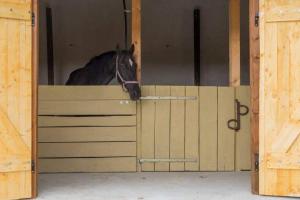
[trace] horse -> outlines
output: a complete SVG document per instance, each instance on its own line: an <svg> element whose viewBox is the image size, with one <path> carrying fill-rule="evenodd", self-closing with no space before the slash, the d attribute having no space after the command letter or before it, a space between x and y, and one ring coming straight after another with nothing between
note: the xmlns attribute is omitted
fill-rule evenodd
<svg viewBox="0 0 300 200"><path fill-rule="evenodd" d="M71 73L67 82L66 81L66 85L108 85L115 77L124 90L129 93L131 100L135 101L140 99L141 95L141 90L136 76L137 66L133 55L134 53L134 46L133 44L129 50L120 50L118 46L116 51L112 51L106 52L100 55L93 58L82 68L76 70Z"/></svg>

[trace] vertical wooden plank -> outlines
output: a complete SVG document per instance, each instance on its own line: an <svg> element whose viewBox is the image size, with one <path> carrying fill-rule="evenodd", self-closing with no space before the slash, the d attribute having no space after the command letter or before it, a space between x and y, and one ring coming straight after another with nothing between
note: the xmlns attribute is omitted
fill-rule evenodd
<svg viewBox="0 0 300 200"><path fill-rule="evenodd" d="M134 57L137 64L137 80L141 83L141 41L141 0L132 0L132 41L135 47Z"/></svg>
<svg viewBox="0 0 300 200"><path fill-rule="evenodd" d="M194 87L190 86L192 87L186 87L186 96L198 97L197 98L197 100L187 100L186 102L185 133L185 158L188 159L195 159L198 161L196 162L186 162L185 165L185 171L199 171L200 168L199 163L199 94L199 87Z"/></svg>
<svg viewBox="0 0 300 200"><path fill-rule="evenodd" d="M200 137L200 171L218 171L218 91L217 87L199 87L199 111L200 115L199 119Z"/></svg>
<svg viewBox="0 0 300 200"><path fill-rule="evenodd" d="M136 125L136 140L137 148L136 146L137 154L136 152L137 158L137 172L141 172L142 170L141 163L140 165L139 161L142 157L142 141L141 143L142 137L142 129L141 131L142 125L142 120L141 122L142 114L142 109L141 111L142 102L140 101L139 100L136 104L137 108ZM143 90L142 87L141 89Z"/></svg>
<svg viewBox="0 0 300 200"><path fill-rule="evenodd" d="M259 84L260 50L259 26L255 26L255 16L259 11L259 0L249 0L249 10L250 16L249 20L250 20L249 26L250 34L250 75L251 97L251 108L250 112L251 130L251 155L252 163L251 161L252 174L251 172L252 191L255 195L259 193L259 176L258 171L255 170L255 166L256 158L259 152Z"/></svg>
<svg viewBox="0 0 300 200"><path fill-rule="evenodd" d="M236 158L235 161L235 169L239 171L246 170L250 170L251 168L251 145L250 124L250 114L245 115L247 116L241 116L241 130L237 132L236 133L236 143L235 154ZM236 88L236 99L238 99L241 103L241 104L246 106L250 108L250 88L247 86L241 86ZM245 110L241 110L242 113Z"/></svg>
<svg viewBox="0 0 300 200"><path fill-rule="evenodd" d="M141 154L143 159L154 159L155 157L155 115L156 117L155 101L147 100L142 100L141 103ZM155 94L155 86L144 86L142 89L142 96L154 96ZM142 167L141 171L153 171L155 170L154 165L153 163L143 163L141 167Z"/></svg>
<svg viewBox="0 0 300 200"><path fill-rule="evenodd" d="M228 87L219 87L218 90L218 171L233 171L235 168L234 163L235 163L234 159L235 155L235 132L227 127L228 120L235 118L235 108L234 104L235 100L234 88Z"/></svg>
<svg viewBox="0 0 300 200"><path fill-rule="evenodd" d="M170 158L173 159L183 159L185 155L185 142L184 144L185 138L185 123L184 125L185 117L185 102L182 100L172 100L171 103L171 111L170 138ZM173 86L171 88L171 96L185 96L185 87L181 87ZM184 163L170 163L170 171L184 171Z"/></svg>
<svg viewBox="0 0 300 200"><path fill-rule="evenodd" d="M169 156L170 134L170 100L157 100L156 103L155 124L155 158L158 159L169 159L170 154ZM168 86L156 86L156 96L170 96L170 87ZM169 163L155 163L155 171L168 171L170 170L169 165L170 167Z"/></svg>
<svg viewBox="0 0 300 200"><path fill-rule="evenodd" d="M230 64L229 62L230 74L230 86L231 86L235 87L240 85L240 64L241 66L240 57L240 39L241 35L240 30L241 30L240 25L240 0L229 0L229 58Z"/></svg>

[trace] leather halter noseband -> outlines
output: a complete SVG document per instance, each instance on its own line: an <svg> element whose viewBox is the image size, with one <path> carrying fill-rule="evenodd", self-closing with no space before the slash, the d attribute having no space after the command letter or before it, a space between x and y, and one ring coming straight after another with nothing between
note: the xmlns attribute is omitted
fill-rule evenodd
<svg viewBox="0 0 300 200"><path fill-rule="evenodd" d="M126 85L131 84L139 84L139 82L137 81L128 81L123 78L119 71L119 55L117 55L116 58L116 78L118 81L118 77L121 81L123 90L126 91L127 91L125 87Z"/></svg>

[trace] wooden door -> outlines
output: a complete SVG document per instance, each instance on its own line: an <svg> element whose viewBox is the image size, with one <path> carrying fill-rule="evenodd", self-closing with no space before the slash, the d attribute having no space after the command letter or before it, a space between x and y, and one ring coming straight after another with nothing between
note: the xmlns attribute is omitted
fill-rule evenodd
<svg viewBox="0 0 300 200"><path fill-rule="evenodd" d="M32 195L32 133L33 129L32 122L32 62L32 28L31 13L32 5L31 0L0 0L0 199L11 199L30 198Z"/></svg>
<svg viewBox="0 0 300 200"><path fill-rule="evenodd" d="M261 49L260 112L260 190L260 194L264 195L285 196L295 196L300 197L300 139L299 135L300 131L300 0L260 0L261 20L260 35L261 33Z"/></svg>

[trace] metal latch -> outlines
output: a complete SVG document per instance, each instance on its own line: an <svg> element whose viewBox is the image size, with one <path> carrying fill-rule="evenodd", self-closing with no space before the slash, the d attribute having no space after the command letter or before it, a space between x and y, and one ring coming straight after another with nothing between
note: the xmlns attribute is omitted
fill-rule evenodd
<svg viewBox="0 0 300 200"><path fill-rule="evenodd" d="M244 116L248 114L249 113L249 109L246 105L242 105L239 101L239 100L236 99L235 101L236 109L236 118L234 119L229 120L228 123L228 128L233 130L238 131L241 129L241 116ZM243 113L241 110L243 108L245 109Z"/></svg>
<svg viewBox="0 0 300 200"><path fill-rule="evenodd" d="M256 153L255 155L255 159L254 168L257 173L259 170L259 154Z"/></svg>
<svg viewBox="0 0 300 200"><path fill-rule="evenodd" d="M34 172L35 172L36 168L35 161L33 159L31 162L31 171Z"/></svg>
<svg viewBox="0 0 300 200"><path fill-rule="evenodd" d="M35 26L35 13L33 11L31 14L32 26Z"/></svg>

